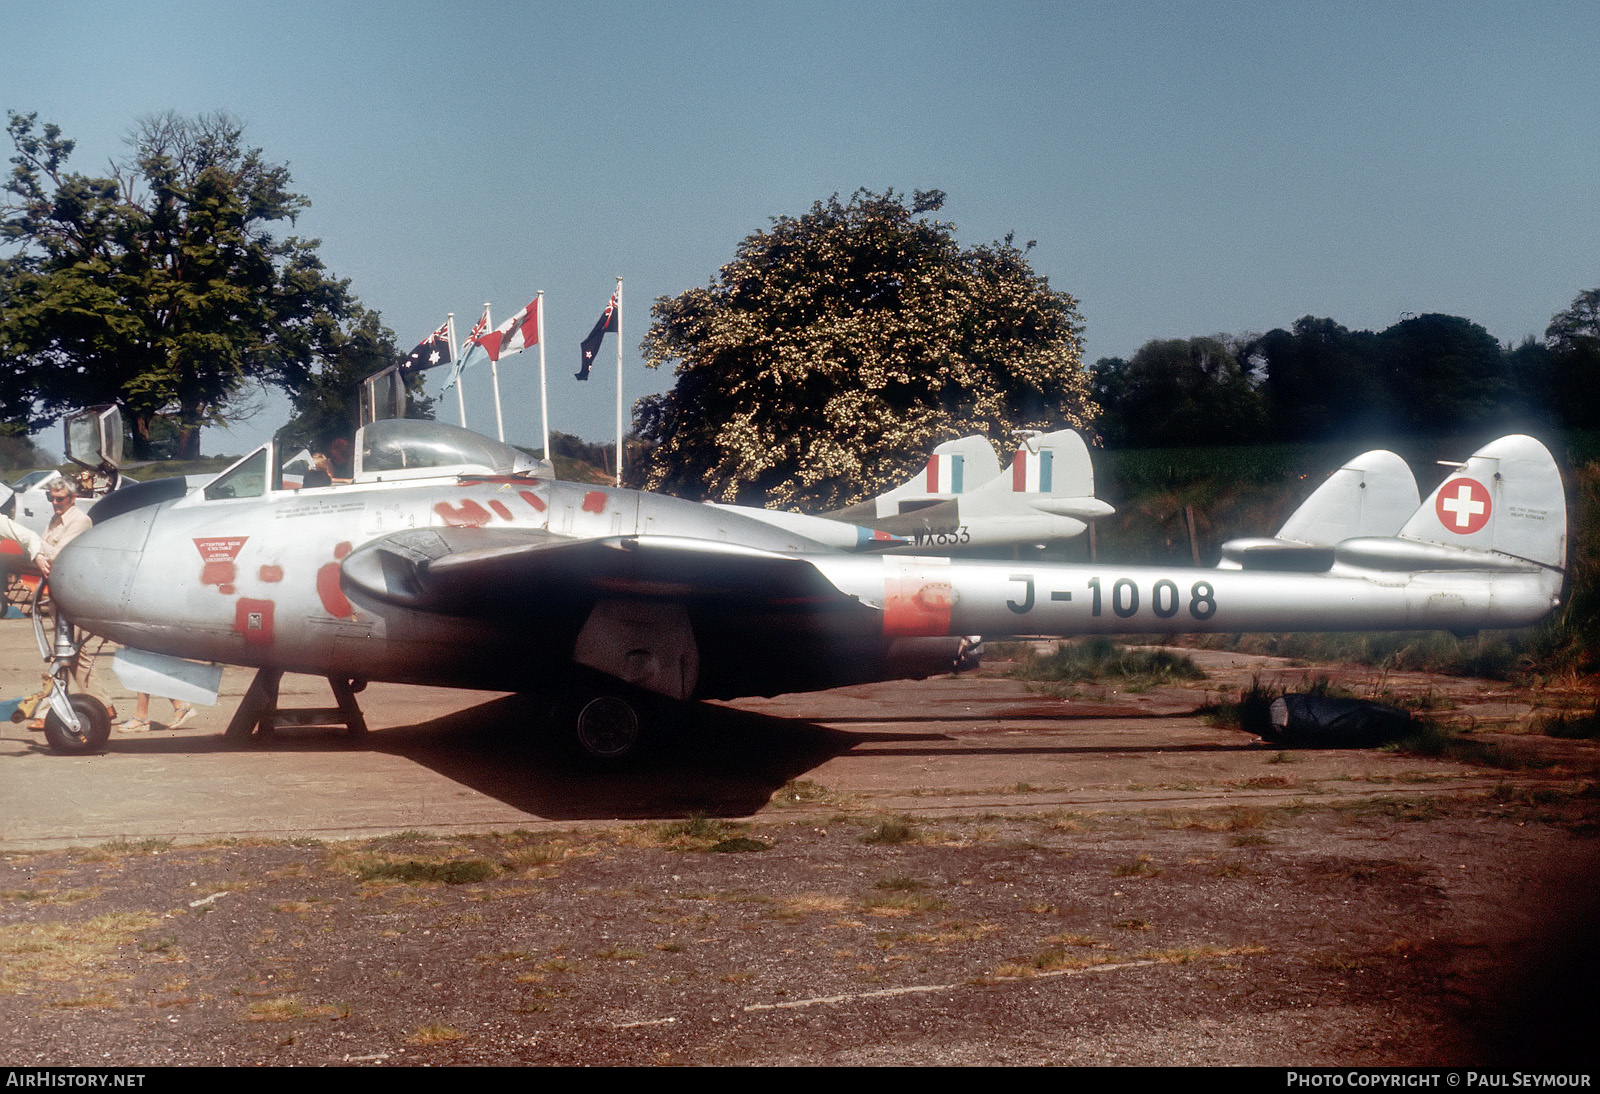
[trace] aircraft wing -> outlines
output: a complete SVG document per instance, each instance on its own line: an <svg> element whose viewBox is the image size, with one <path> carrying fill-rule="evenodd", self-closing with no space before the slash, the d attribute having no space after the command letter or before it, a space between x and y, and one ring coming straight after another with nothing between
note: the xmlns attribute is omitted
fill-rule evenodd
<svg viewBox="0 0 1600 1094"><path fill-rule="evenodd" d="M666 536L617 536L577 540L528 529L432 528L397 532L369 542L346 557L340 570L344 588L390 603L433 613L494 618L520 612L530 604L598 597L660 598L695 605L719 605L751 611L870 611L856 598L842 592L806 560L722 541Z"/></svg>

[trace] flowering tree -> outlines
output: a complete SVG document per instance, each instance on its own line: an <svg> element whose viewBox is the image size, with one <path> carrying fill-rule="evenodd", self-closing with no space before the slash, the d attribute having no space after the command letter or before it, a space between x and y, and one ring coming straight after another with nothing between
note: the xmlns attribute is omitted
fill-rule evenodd
<svg viewBox="0 0 1600 1094"><path fill-rule="evenodd" d="M963 250L954 239L954 226L925 217L943 203L941 191L916 192L909 204L900 194L860 191L844 204L836 196L796 218L782 217L747 238L709 286L657 301L643 346L650 368L676 361L677 382L669 392L639 400L634 429L651 448L633 470L633 482L682 496L810 509L839 508L906 476L939 441L976 432L1002 442L1012 429L1084 427L1094 414L1080 354L1082 322L1073 297L1051 289L1011 239Z"/></svg>

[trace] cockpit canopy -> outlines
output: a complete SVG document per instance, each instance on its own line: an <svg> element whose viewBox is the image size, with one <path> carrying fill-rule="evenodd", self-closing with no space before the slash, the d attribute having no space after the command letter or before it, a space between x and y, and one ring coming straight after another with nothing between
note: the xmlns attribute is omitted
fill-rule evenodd
<svg viewBox="0 0 1600 1094"><path fill-rule="evenodd" d="M386 419L369 423L358 432L355 478L358 482L382 481L447 474L513 475L537 473L548 465L513 448L466 429L434 421L410 419Z"/></svg>
<svg viewBox="0 0 1600 1094"><path fill-rule="evenodd" d="M370 423L357 432L353 481L360 483L386 482L460 475L491 476L551 474L550 465L517 449L459 427L428 420L388 419ZM285 489L284 472L274 440L230 467L205 487L203 496L208 500L260 497ZM290 467L291 479L304 468Z"/></svg>

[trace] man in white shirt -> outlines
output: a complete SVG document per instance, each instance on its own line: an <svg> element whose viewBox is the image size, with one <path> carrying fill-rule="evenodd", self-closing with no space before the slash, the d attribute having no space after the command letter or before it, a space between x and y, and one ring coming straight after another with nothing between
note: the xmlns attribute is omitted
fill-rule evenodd
<svg viewBox="0 0 1600 1094"><path fill-rule="evenodd" d="M50 484L47 491L54 513L43 536L43 547L38 553L35 560L43 574L48 577L51 564L64 546L74 538L92 526L91 518L75 505L76 496L71 486L63 479L57 479Z"/></svg>

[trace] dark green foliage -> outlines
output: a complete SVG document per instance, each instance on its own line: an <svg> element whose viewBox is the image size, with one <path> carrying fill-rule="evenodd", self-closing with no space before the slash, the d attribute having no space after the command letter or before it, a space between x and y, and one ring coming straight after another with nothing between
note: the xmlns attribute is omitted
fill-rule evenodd
<svg viewBox="0 0 1600 1094"><path fill-rule="evenodd" d="M172 113L141 120L130 139L130 154L101 178L68 171L73 145L57 127L13 111L7 128L15 150L0 235L10 252L0 262L0 406L7 421L34 429L75 408L120 403L131 426L131 456L197 457L199 429L237 414L256 383L274 384L294 393L314 381L320 361L336 360L365 317L344 282L329 275L317 254L317 241L275 234L309 204L291 185L289 172L243 142L242 127L224 115L182 118Z"/></svg>
<svg viewBox="0 0 1600 1094"><path fill-rule="evenodd" d="M1095 398L1103 409L1096 423L1107 445L1137 444L1148 447L1203 444L1234 444L1259 438L1266 423L1265 402L1229 347L1216 337L1146 342L1129 361L1113 358L1098 360L1092 371Z"/></svg>

